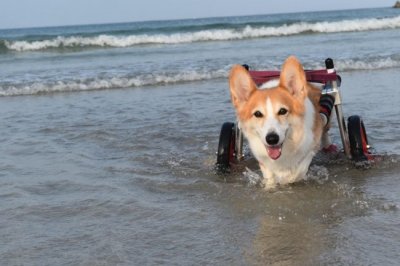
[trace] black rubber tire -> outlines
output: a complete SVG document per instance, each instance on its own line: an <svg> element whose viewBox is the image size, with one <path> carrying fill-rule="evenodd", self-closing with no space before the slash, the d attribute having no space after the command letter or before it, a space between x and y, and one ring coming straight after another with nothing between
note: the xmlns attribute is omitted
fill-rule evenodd
<svg viewBox="0 0 400 266"><path fill-rule="evenodd" d="M219 140L217 156L217 166L223 169L225 169L229 168L231 163L234 161L235 147L235 124L230 122L226 122L222 125Z"/></svg>
<svg viewBox="0 0 400 266"><path fill-rule="evenodd" d="M370 155L368 149L368 140L364 124L360 116L355 115L348 118L348 130L350 146L351 155L353 160L358 161L365 161L370 159Z"/></svg>

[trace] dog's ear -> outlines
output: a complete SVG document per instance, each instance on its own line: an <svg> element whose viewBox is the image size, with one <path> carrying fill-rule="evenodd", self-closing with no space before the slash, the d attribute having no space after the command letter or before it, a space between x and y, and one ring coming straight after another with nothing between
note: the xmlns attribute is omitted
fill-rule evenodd
<svg viewBox="0 0 400 266"><path fill-rule="evenodd" d="M248 100L250 96L257 88L255 84L247 70L243 66L239 65L234 65L230 71L229 82L232 102L236 109L239 107Z"/></svg>
<svg viewBox="0 0 400 266"><path fill-rule="evenodd" d="M287 58L282 67L280 78L280 86L286 89L295 97L299 99L304 99L307 95L307 82L305 73L302 66L296 57L291 56Z"/></svg>

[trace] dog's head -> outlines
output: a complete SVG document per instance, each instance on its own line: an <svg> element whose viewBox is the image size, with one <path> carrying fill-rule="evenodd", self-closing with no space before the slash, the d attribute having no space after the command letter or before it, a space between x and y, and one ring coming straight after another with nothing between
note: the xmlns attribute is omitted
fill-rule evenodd
<svg viewBox="0 0 400 266"><path fill-rule="evenodd" d="M304 70L300 63L296 58L292 56L287 59L283 65L278 86L273 88L264 90L258 89L247 70L243 67L239 65L234 66L231 71L229 80L232 102L236 110L239 122L249 140L256 138L263 143L270 158L276 160L281 156L282 146L289 137L292 141L296 141L296 135L289 131L294 131L293 125L299 125L304 123L305 101L308 96L308 86Z"/></svg>

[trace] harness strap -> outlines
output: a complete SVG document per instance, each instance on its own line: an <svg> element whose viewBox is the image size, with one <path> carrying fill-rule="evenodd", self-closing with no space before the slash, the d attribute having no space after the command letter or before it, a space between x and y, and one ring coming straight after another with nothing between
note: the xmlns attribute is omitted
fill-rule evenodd
<svg viewBox="0 0 400 266"><path fill-rule="evenodd" d="M320 114L326 116L326 124L328 124L330 119L331 113L335 102L335 98L332 96L328 94L323 94L325 95L321 95L319 103L320 105Z"/></svg>

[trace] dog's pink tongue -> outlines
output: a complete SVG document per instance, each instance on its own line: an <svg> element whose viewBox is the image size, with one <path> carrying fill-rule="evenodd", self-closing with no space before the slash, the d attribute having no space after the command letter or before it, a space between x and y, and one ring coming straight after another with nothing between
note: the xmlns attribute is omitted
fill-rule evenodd
<svg viewBox="0 0 400 266"><path fill-rule="evenodd" d="M269 155L271 159L275 160L279 158L281 154L281 147L277 146L267 147L268 155Z"/></svg>

